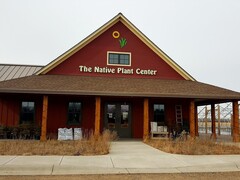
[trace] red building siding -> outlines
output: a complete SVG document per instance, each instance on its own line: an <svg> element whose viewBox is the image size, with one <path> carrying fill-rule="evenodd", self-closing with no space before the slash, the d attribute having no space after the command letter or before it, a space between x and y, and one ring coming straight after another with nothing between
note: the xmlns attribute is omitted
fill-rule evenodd
<svg viewBox="0 0 240 180"><path fill-rule="evenodd" d="M142 138L143 136L143 99L141 98L142 99L138 99L133 102L132 111L132 132L133 138Z"/></svg>
<svg viewBox="0 0 240 180"><path fill-rule="evenodd" d="M13 96L4 97L0 98L0 125L12 127L18 126L19 125L20 115L21 102L24 101L34 101L35 103L35 124L40 127L41 127L42 107L42 103L41 96L35 96L29 95L27 96L21 95L21 97L17 95L11 95Z"/></svg>
<svg viewBox="0 0 240 180"><path fill-rule="evenodd" d="M83 97L79 97L57 96L50 96L49 99L48 113L47 128L47 132L49 133L53 133L57 134L58 128L71 128L78 127L89 130L94 129L94 115L95 111L94 106L94 98L92 97L87 98ZM78 102L82 102L82 115L81 124L77 125L71 125L67 124L68 107L68 103L71 101Z"/></svg>
<svg viewBox="0 0 240 180"><path fill-rule="evenodd" d="M136 36L125 26L120 22L119 22L110 28L105 32L83 48L70 57L66 60L50 71L46 74L55 74L74 75L97 76L108 76L134 78L143 78L178 79L185 79L181 76L156 54ZM107 51L122 52L131 52L131 66L124 66L124 68L129 69L134 69L134 74L128 75L119 73L109 74L105 73L85 72L80 72L79 66L93 67L91 68L97 67L117 68L120 66L111 66L107 65ZM137 67L143 70L147 70L149 69L153 70L157 70L157 74L155 76L145 75L139 75L135 73ZM121 48L119 44L119 38L126 38L127 42L125 47ZM117 39L113 38L112 33L117 30L120 34L120 37Z"/></svg>
<svg viewBox="0 0 240 180"><path fill-rule="evenodd" d="M11 126L9 127L16 126L18 124L19 118L19 105L15 100L15 98L11 98L9 97L7 98L1 98L0 103L0 112L1 110L0 119L0 125L7 126Z"/></svg>

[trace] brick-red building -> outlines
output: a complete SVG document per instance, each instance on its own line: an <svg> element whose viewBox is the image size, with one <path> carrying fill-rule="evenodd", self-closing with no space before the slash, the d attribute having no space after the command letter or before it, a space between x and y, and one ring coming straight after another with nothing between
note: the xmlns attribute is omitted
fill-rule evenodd
<svg viewBox="0 0 240 180"><path fill-rule="evenodd" d="M120 13L108 22L72 48L51 62L33 75L25 77L0 82L0 125L13 127L23 124L34 124L41 127L41 139L46 139L47 135L57 133L57 129L63 127L80 127L84 129L91 129L98 133L107 128L117 131L120 137L129 138L142 138L150 133L150 122L155 121L162 125L167 126L169 131L176 129L179 125L183 129L189 131L191 136L196 136L198 134L196 118L197 114L196 110L197 106L211 104L213 107L215 103L233 102L233 113L234 133L233 140L238 142L239 138L238 122L239 118L238 102L240 99L240 93L198 82L167 55L153 43ZM212 117L213 121L216 117Z"/></svg>

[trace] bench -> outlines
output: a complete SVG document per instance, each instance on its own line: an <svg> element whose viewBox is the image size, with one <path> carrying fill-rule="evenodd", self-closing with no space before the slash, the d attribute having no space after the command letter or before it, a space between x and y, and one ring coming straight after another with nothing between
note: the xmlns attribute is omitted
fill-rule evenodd
<svg viewBox="0 0 240 180"><path fill-rule="evenodd" d="M159 139L161 138L165 139L169 138L169 133L167 129L167 126L157 126L157 122L151 122L151 139Z"/></svg>
<svg viewBox="0 0 240 180"><path fill-rule="evenodd" d="M159 138L168 139L169 137L169 133L167 132L151 132L151 139L161 139Z"/></svg>

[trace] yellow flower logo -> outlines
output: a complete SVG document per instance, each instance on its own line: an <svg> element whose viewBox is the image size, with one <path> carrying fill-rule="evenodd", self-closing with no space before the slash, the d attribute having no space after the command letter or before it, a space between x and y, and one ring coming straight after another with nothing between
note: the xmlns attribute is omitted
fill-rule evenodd
<svg viewBox="0 0 240 180"><path fill-rule="evenodd" d="M113 38L117 39L118 38L120 37L120 33L118 31L114 31L112 34Z"/></svg>
<svg viewBox="0 0 240 180"><path fill-rule="evenodd" d="M127 40L126 39L122 37L123 38L119 39L120 47L122 48L127 44ZM114 31L112 34L113 38L118 39L120 37L120 33L118 31Z"/></svg>

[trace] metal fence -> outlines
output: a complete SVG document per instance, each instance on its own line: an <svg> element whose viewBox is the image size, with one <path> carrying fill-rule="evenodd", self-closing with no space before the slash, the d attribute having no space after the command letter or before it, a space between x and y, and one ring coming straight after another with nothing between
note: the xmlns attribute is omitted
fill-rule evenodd
<svg viewBox="0 0 240 180"><path fill-rule="evenodd" d="M232 103L224 103L222 104L216 104L215 106L215 110L216 122L215 120L216 133L219 135L231 135L232 133ZM199 133L207 134L211 134L212 132L211 110L211 106L209 105L207 106L199 106L198 109L198 129Z"/></svg>

